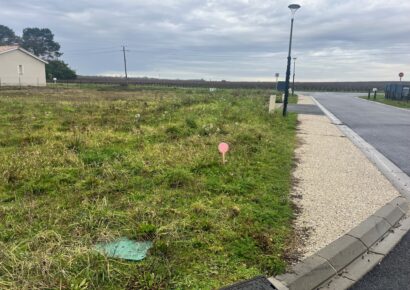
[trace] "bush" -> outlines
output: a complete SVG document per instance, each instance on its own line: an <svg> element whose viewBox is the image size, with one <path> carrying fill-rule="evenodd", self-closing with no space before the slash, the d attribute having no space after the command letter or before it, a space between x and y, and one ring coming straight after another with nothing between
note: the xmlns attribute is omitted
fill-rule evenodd
<svg viewBox="0 0 410 290"><path fill-rule="evenodd" d="M46 66L46 75L49 80L51 80L55 78L62 80L66 80L75 79L77 78L76 72L69 67L65 62L58 60L50 60Z"/></svg>

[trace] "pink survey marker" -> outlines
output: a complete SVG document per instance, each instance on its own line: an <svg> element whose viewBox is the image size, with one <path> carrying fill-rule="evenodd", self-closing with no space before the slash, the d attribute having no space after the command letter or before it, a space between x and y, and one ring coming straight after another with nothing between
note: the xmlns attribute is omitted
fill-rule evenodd
<svg viewBox="0 0 410 290"><path fill-rule="evenodd" d="M218 147L220 153L224 154L228 152L229 150L229 146L228 144L223 142L224 143L220 143Z"/></svg>
<svg viewBox="0 0 410 290"><path fill-rule="evenodd" d="M229 151L229 145L226 143L223 142L219 144L218 147L219 152L222 154L223 162L224 163L226 162L225 158L225 154Z"/></svg>

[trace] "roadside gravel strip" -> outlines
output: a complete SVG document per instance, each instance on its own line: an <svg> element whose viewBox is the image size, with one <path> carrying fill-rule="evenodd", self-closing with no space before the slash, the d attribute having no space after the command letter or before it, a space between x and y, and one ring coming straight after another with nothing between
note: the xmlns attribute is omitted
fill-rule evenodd
<svg viewBox="0 0 410 290"><path fill-rule="evenodd" d="M326 116L308 115L298 114L299 124L298 137L301 144L295 152L298 164L294 172L295 184L292 195L296 204L301 208L301 212L297 219L296 224L300 229L308 229L309 235L300 250L306 258L340 237L359 224L387 203L400 195L392 185L364 155L357 147L353 145L337 127L331 123ZM300 104L315 104L310 97L302 96L298 98Z"/></svg>

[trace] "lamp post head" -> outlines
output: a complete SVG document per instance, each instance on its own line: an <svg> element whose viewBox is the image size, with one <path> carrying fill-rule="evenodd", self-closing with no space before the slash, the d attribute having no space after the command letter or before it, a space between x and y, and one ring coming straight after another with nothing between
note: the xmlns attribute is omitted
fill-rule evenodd
<svg viewBox="0 0 410 290"><path fill-rule="evenodd" d="M298 4L291 4L287 7L291 10L292 16L294 16L296 12L301 6Z"/></svg>

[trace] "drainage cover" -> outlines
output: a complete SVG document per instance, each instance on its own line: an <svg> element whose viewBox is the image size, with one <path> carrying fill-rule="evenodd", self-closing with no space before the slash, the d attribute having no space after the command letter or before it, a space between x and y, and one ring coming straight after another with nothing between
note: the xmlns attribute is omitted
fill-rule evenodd
<svg viewBox="0 0 410 290"><path fill-rule="evenodd" d="M139 261L145 258L148 250L152 247L152 242L150 241L139 242L130 240L127 238L122 238L113 242L101 243L95 245L94 249L105 255L109 257L116 258L133 261Z"/></svg>

